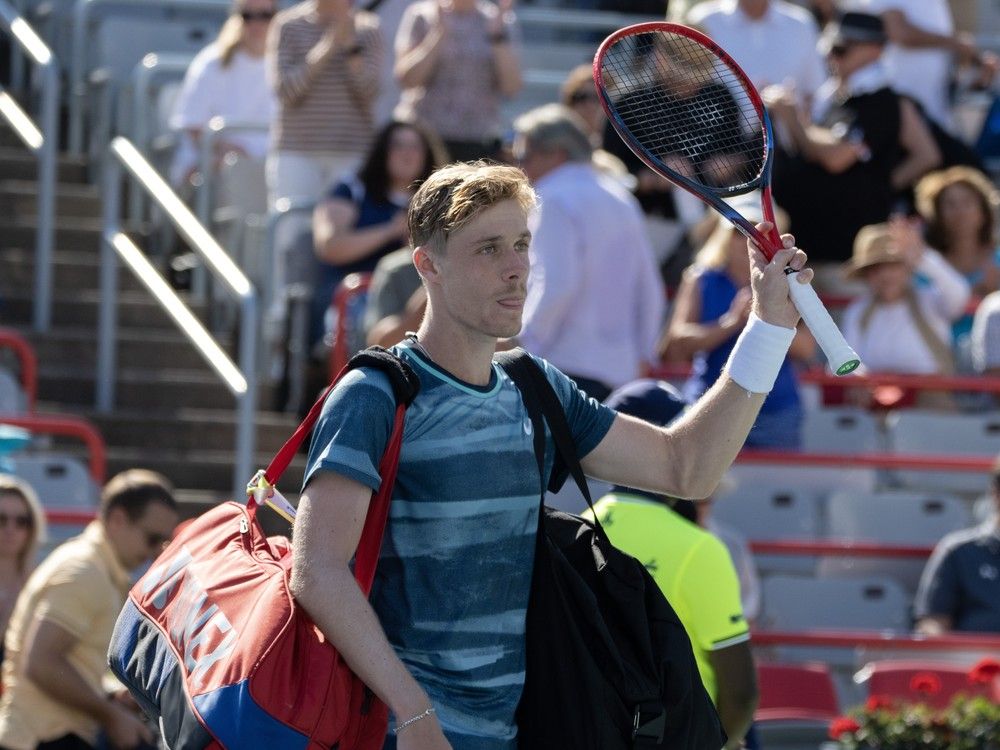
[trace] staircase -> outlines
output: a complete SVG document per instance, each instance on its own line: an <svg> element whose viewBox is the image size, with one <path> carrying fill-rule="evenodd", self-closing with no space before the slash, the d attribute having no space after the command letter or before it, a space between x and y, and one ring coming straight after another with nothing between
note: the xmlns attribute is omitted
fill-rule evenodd
<svg viewBox="0 0 1000 750"><path fill-rule="evenodd" d="M87 163L61 155L58 169L52 326L48 334L35 334L31 329L34 268L35 207L37 200L35 158L22 147L14 134L0 127L0 323L24 334L35 347L39 365L38 412L80 415L94 422L107 443L109 476L126 468L143 467L164 473L179 490L187 516L229 496L231 490L235 423L235 399L164 312L126 268L120 272L118 376L116 410L108 416L94 412L98 306L101 199L98 187L86 183ZM257 420L257 465L264 466L297 425L293 416L260 410ZM304 462L299 456L281 482L282 490L294 495L299 490ZM270 404L271 393L262 383L259 403ZM232 341L220 343L232 354Z"/></svg>

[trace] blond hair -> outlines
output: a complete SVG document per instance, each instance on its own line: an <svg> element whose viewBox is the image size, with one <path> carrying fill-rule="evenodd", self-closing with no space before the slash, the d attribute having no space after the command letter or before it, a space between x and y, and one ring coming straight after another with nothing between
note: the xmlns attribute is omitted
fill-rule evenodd
<svg viewBox="0 0 1000 750"><path fill-rule="evenodd" d="M443 253L448 237L483 211L507 200L514 200L527 212L536 206L537 198L524 173L517 168L483 161L451 164L436 171L423 183L411 200L408 215L408 228L413 247L425 246Z"/></svg>
<svg viewBox="0 0 1000 750"><path fill-rule="evenodd" d="M20 573L24 575L30 570L39 545L46 541L47 533L45 515L37 495L32 487L25 481L15 476L7 474L0 474L0 495L13 495L18 497L25 503L32 519L31 534L28 542L18 557L18 565Z"/></svg>

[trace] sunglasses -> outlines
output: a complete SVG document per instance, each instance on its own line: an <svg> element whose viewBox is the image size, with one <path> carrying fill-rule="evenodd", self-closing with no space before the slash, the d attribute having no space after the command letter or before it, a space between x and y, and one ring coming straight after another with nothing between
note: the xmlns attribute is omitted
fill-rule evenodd
<svg viewBox="0 0 1000 750"><path fill-rule="evenodd" d="M6 527L10 525L18 529L27 529L31 527L32 523L31 517L27 515L8 515L4 513L0 513L0 527Z"/></svg>
<svg viewBox="0 0 1000 750"><path fill-rule="evenodd" d="M242 11L240 15L244 22L265 21L270 21L277 14L273 11Z"/></svg>
<svg viewBox="0 0 1000 750"><path fill-rule="evenodd" d="M842 44L838 44L830 47L829 52L830 55L836 57L841 57L845 55L851 49L851 45Z"/></svg>
<svg viewBox="0 0 1000 750"><path fill-rule="evenodd" d="M573 93L569 98L569 102L572 104L578 104L593 101L597 101L597 97L596 93L587 91L579 91Z"/></svg>
<svg viewBox="0 0 1000 750"><path fill-rule="evenodd" d="M148 547L152 549L158 549L165 545L170 540L170 536L166 536L158 533L142 530Z"/></svg>

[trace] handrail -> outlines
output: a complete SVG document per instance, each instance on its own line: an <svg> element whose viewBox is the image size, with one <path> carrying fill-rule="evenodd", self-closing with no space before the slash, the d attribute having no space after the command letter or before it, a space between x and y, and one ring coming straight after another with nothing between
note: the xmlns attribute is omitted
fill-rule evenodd
<svg viewBox="0 0 1000 750"><path fill-rule="evenodd" d="M923 559L929 557L933 550L932 546L883 544L874 542L858 542L846 540L761 540L748 542L753 554L784 555L856 557L873 557L891 559L905 559L910 558Z"/></svg>
<svg viewBox="0 0 1000 750"><path fill-rule="evenodd" d="M236 456L234 468L234 497L240 498L252 473L254 454L254 421L257 393L256 353L258 317L257 294L249 280L131 142L122 137L115 137L109 146L105 167L104 222L101 256L101 286L96 407L105 414L113 408L116 373L116 343L118 284L117 254L142 282L237 399ZM141 186L210 269L240 302L239 368L232 360L122 229L120 221L123 170Z"/></svg>
<svg viewBox="0 0 1000 750"><path fill-rule="evenodd" d="M328 370L329 377L335 377L346 364L351 354L348 350L347 339L347 311L350 301L368 290L371 280L371 273L352 273L343 279L334 291L332 302L336 317L336 328L333 344L330 351Z"/></svg>
<svg viewBox="0 0 1000 750"><path fill-rule="evenodd" d="M99 487L104 483L107 464L106 449L103 437L93 424L82 418L70 416L28 415L5 416L0 417L0 423L12 425L45 434L79 438L88 449L90 474Z"/></svg>
<svg viewBox="0 0 1000 750"><path fill-rule="evenodd" d="M26 338L9 329L0 328L0 348L10 348L18 358L20 365L20 381L28 401L28 412L34 411L37 399L37 358L33 348Z"/></svg>
<svg viewBox="0 0 1000 750"><path fill-rule="evenodd" d="M976 473L989 473L995 463L995 458L991 456L976 457L924 454L910 454L879 452L853 453L822 453L748 449L740 452L735 460L736 464L816 466L829 467L902 469L934 471L943 470Z"/></svg>
<svg viewBox="0 0 1000 750"><path fill-rule="evenodd" d="M0 21L15 43L11 46L22 48L42 72L41 83L40 129L14 99L0 87L0 113L11 125L19 137L35 156L38 162L38 197L36 222L33 321L34 331L47 332L51 323L52 289L52 255L55 220L56 164L58 153L58 110L60 83L58 63L51 51L27 22L6 0L0 0Z"/></svg>
<svg viewBox="0 0 1000 750"><path fill-rule="evenodd" d="M651 20L662 20L662 15L658 16L643 14L631 14L609 11L592 11L563 8L548 8L523 6L517 9L516 16L522 28L532 25L545 26L553 26L563 29L591 31L609 31L630 25Z"/></svg>
<svg viewBox="0 0 1000 750"><path fill-rule="evenodd" d="M751 641L754 646L817 646L850 648L869 647L921 651L984 651L994 653L1000 652L1000 637L994 635L964 634L950 634L943 636L929 636L895 633L877 630L811 629L807 631L766 630L752 630Z"/></svg>
<svg viewBox="0 0 1000 750"><path fill-rule="evenodd" d="M87 510L55 509L44 508L44 510L47 524L52 525L85 525L97 518L96 512Z"/></svg>

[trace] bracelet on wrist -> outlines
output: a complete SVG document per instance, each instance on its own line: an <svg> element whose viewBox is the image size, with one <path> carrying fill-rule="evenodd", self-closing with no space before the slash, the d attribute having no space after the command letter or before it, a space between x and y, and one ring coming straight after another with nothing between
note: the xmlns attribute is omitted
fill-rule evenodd
<svg viewBox="0 0 1000 750"><path fill-rule="evenodd" d="M435 708L433 707L429 707L422 712L413 716L394 727L393 732L396 735L413 724L436 713Z"/></svg>
<svg viewBox="0 0 1000 750"><path fill-rule="evenodd" d="M356 44L346 49L346 56L351 57L362 55L364 51L364 47L360 44Z"/></svg>

